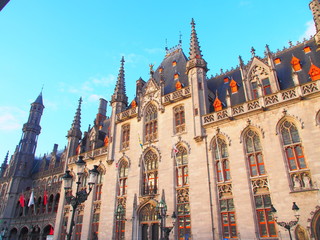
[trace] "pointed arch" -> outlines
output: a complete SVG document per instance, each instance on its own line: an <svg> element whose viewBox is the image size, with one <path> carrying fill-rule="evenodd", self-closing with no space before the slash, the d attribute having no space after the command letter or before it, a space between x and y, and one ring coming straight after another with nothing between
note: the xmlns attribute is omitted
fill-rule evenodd
<svg viewBox="0 0 320 240"><path fill-rule="evenodd" d="M258 125L254 124L252 124L250 119L248 119L247 124L247 125L242 131L240 135L240 143L243 143L244 138L248 131L252 130L253 131L257 132L258 136L259 134L260 139L263 139L265 137L265 133L262 127Z"/></svg>
<svg viewBox="0 0 320 240"><path fill-rule="evenodd" d="M142 181L141 188L141 195L153 195L158 193L158 173L159 153L153 148L148 148L144 151L142 159L141 176L141 183Z"/></svg>
<svg viewBox="0 0 320 240"><path fill-rule="evenodd" d="M132 166L131 165L131 161L129 157L127 155L123 154L123 156L117 161L116 166L119 166L122 161L127 161L128 163L128 167Z"/></svg>
<svg viewBox="0 0 320 240"><path fill-rule="evenodd" d="M232 141L230 137L225 133L220 131L219 127L218 129L217 127L217 132L212 138L210 141L209 147L209 151L212 151L212 147L214 142L217 137L219 138L219 137L225 140L228 146L231 146L231 141Z"/></svg>
<svg viewBox="0 0 320 240"><path fill-rule="evenodd" d="M143 150L142 154L140 156L139 163L139 167L144 163L142 162L146 154L149 150L152 150L157 156L160 163L161 161L161 153L160 151L156 146L152 145Z"/></svg>
<svg viewBox="0 0 320 240"><path fill-rule="evenodd" d="M228 146L225 138L222 134L218 133L212 138L210 145L211 144L210 146L212 150L212 154L214 162L215 169L215 173L217 182L226 182L231 180L230 167L229 157L228 150Z"/></svg>
<svg viewBox="0 0 320 240"><path fill-rule="evenodd" d="M299 131L302 131L300 130L304 129L304 123L301 118L297 117L299 116L292 115L287 113L287 109L286 111L284 108L283 113L284 116L277 122L276 127L276 135L277 135L281 134L280 130L281 126L285 121L289 121L295 124Z"/></svg>

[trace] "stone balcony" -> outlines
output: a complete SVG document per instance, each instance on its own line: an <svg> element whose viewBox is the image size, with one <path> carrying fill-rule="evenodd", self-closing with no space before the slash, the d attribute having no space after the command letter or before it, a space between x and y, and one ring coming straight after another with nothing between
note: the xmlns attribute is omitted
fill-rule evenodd
<svg viewBox="0 0 320 240"><path fill-rule="evenodd" d="M82 156L84 156L84 159L82 160L92 160L97 157L104 156L102 155L107 155L108 151L108 148L109 147L105 146L94 150L79 154ZM78 155L75 155L69 158L69 163L67 164L74 164L78 159Z"/></svg>
<svg viewBox="0 0 320 240"><path fill-rule="evenodd" d="M251 112L261 110L261 111L271 107L278 107L275 105L280 105L287 102L296 100L297 101L309 96L315 93L320 92L320 80L310 82L287 89L276 93L261 97L257 99L253 100L234 106L230 106L220 111L211 113L206 115L202 116L202 120L203 126L206 126L220 121L225 120L231 119L237 116L243 115Z"/></svg>

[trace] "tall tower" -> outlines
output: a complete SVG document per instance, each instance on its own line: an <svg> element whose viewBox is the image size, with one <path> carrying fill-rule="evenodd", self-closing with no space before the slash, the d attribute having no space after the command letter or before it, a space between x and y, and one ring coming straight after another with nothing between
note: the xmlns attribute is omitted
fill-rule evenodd
<svg viewBox="0 0 320 240"><path fill-rule="evenodd" d="M44 107L42 97L42 92L41 92L35 101L31 105L29 116L27 123L26 122L23 126L22 132L23 130L22 138L19 144L19 152L25 154L29 154L34 155L36 149L38 136L40 134L41 130L40 122Z"/></svg>
<svg viewBox="0 0 320 240"><path fill-rule="evenodd" d="M320 49L320 5L319 0L312 0L309 5L310 9L312 12L315 25L316 28L315 41L318 46L317 51L319 51Z"/></svg>
<svg viewBox="0 0 320 240"><path fill-rule="evenodd" d="M119 72L115 89L111 99L111 104L112 110L111 114L110 133L110 141L108 155L108 160L113 160L115 144L114 144L116 136L116 115L121 112L125 110L128 104L128 98L126 94L125 82L124 65L124 57L122 57Z"/></svg>
<svg viewBox="0 0 320 240"><path fill-rule="evenodd" d="M208 113L208 102L207 85L206 74L208 70L206 61L202 57L198 39L197 34L195 28L195 23L192 18L191 25L191 36L189 57L189 61L187 62L186 71L188 75L189 83L191 87L192 93L193 108L194 124L195 125L194 132L194 137L196 141L201 141L204 134L203 130L201 126L201 115Z"/></svg>
<svg viewBox="0 0 320 240"><path fill-rule="evenodd" d="M73 122L69 131L68 132L67 136L68 140L68 147L67 158L76 154L76 150L77 148L82 135L82 133L80 129L81 127L81 107L82 99L80 96L78 107L75 114Z"/></svg>

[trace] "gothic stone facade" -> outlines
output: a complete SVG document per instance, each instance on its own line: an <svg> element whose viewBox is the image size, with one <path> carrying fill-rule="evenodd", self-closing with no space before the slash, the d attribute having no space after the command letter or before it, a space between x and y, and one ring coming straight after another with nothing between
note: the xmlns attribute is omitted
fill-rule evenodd
<svg viewBox="0 0 320 240"><path fill-rule="evenodd" d="M114 93L111 98L112 113L109 119L105 115L105 100L101 100L99 109L94 126L81 136L80 125L80 104L68 136L68 167L76 180L75 162L79 155L84 156L87 171L97 164L100 174L96 186L86 202L77 209L73 233L74 239L151 239L159 239L165 226L174 228L169 235L169 239L289 239L288 232L275 222L296 220L291 207L294 201L299 207L299 221L291 230L298 239L320 239L319 183L320 179L319 149L320 129L320 56L318 51L319 41L316 37L275 53L266 46L265 57L257 57L253 48L251 60L246 64L239 58L239 67L211 78L206 78L207 62L202 58L194 21L192 20L190 51L188 59L179 45L168 51L163 61L154 72L152 65L148 82L140 78L136 83L136 96L129 105L126 95L123 58ZM65 239L70 222L71 210L62 193L56 223L55 239ZM310 3L319 36L318 20L319 0ZM159 203L166 202L166 217L160 217ZM278 219L273 218L271 211L272 204L277 210ZM76 187L74 183L73 195Z"/></svg>

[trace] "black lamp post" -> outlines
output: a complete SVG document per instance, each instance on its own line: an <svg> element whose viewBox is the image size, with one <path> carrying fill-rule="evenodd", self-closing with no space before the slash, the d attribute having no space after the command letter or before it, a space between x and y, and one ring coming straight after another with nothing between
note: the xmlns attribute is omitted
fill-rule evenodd
<svg viewBox="0 0 320 240"><path fill-rule="evenodd" d="M117 235L117 239L120 240L122 239L122 225L124 220L125 210L121 203L119 203L116 210L115 215L116 213L116 218L118 230Z"/></svg>
<svg viewBox="0 0 320 240"><path fill-rule="evenodd" d="M166 214L167 210L167 206L164 200L165 199L161 199L160 203L159 201L156 207L156 211L158 211L158 219L160 219L160 227L161 231L160 234L160 239L163 240L167 240L169 239L169 235L173 227L166 227L166 219L167 215ZM172 215L173 221L175 222L176 217L175 212Z"/></svg>
<svg viewBox="0 0 320 240"><path fill-rule="evenodd" d="M95 164L93 169L89 171L90 174L88 183L89 187L89 192L87 192L86 188L81 190L80 189L81 181L83 180L82 177L84 173L85 164L86 164L84 160L83 161L83 156L79 156L79 160L75 163L77 166L77 171L78 179L76 183L77 184L77 188L75 196L73 196L71 192L72 190L72 182L73 178L70 174L70 170L67 170L63 178L64 180L64 185L66 202L72 206L73 211L72 213L70 226L69 231L67 235L67 240L71 240L73 228L75 224L74 220L75 212L77 208L79 205L87 200L87 198L92 190L94 185L96 182L97 176L99 173L97 169L99 167Z"/></svg>
<svg viewBox="0 0 320 240"><path fill-rule="evenodd" d="M277 211L273 205L271 203L271 212L276 223L280 226L288 230L289 234L290 240L292 240L291 232L291 228L295 226L298 223L300 215L297 214L298 210L299 212L299 207L297 206L295 202L293 202L292 210L296 213L295 214L296 220L295 220L288 222L278 222L277 219L276 213Z"/></svg>

